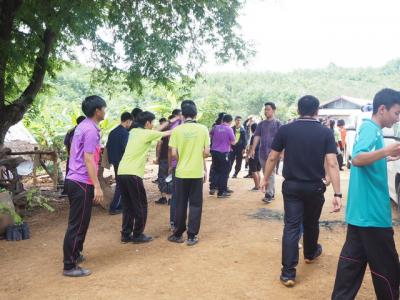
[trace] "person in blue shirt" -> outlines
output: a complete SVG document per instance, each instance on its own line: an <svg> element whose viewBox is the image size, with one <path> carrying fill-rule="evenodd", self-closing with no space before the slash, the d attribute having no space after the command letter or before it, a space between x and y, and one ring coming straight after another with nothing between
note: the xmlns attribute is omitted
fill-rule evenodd
<svg viewBox="0 0 400 300"><path fill-rule="evenodd" d="M400 159L400 143L394 143L385 147L382 128L389 128L399 121L400 109L400 92L390 89L383 89L376 94L373 101L373 118L364 120L356 137L352 155L352 165L349 186L346 214L346 221L348 225L346 240L340 255L332 298L336 300L353 299L355 298L362 283L367 264L370 269L377 299L399 299L400 267L399 260L394 241L392 223L391 206L388 188L387 162Z"/></svg>
<svg viewBox="0 0 400 300"><path fill-rule="evenodd" d="M129 135L129 130L132 126L133 120L131 113L127 112L123 112L121 116L121 124L115 128L110 132L106 146L108 154L109 163L113 165L115 173L115 178L117 178L118 167L124 153L128 141ZM109 212L112 215L118 214L122 213L121 200L120 187L117 181L114 195L113 200L110 205Z"/></svg>

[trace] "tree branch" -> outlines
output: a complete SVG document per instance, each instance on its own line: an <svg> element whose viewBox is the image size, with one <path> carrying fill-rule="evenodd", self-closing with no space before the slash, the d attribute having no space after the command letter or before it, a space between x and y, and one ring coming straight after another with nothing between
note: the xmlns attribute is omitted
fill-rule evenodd
<svg viewBox="0 0 400 300"><path fill-rule="evenodd" d="M10 48L11 44L11 39L15 15L18 10L22 4L22 0L2 0L0 3L0 108L5 106L5 78L6 66L8 61Z"/></svg>
<svg viewBox="0 0 400 300"><path fill-rule="evenodd" d="M30 82L28 86L17 100L13 104L21 107L25 112L33 101L37 94L40 90L43 84L44 79L47 68L49 56L53 46L56 35L51 29L47 28L44 32L43 37L43 41L44 45L42 53L37 57Z"/></svg>

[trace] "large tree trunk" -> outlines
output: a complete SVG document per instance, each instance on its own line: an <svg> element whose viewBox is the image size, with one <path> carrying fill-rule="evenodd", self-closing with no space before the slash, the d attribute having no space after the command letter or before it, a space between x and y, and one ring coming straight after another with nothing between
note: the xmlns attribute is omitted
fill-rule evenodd
<svg viewBox="0 0 400 300"><path fill-rule="evenodd" d="M10 127L22 120L25 113L31 105L42 86L47 67L49 56L55 40L55 33L48 29L46 29L43 34L43 47L40 53L38 54L29 84L18 99L7 105L0 105L0 145L4 144L5 135Z"/></svg>

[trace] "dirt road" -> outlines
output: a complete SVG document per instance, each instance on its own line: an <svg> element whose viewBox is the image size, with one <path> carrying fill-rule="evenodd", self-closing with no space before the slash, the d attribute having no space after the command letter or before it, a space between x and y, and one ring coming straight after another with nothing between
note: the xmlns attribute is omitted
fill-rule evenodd
<svg viewBox="0 0 400 300"><path fill-rule="evenodd" d="M94 271L91 276L84 278L67 278L62 276L62 246L68 210L66 202L53 214L42 212L29 219L32 233L31 240L16 242L0 241L0 299L173 299L329 299L334 281L338 256L345 237L345 226L338 224L321 228L320 240L324 250L322 257L312 265L305 265L301 254L298 269L297 285L290 290L279 283L281 252L282 220L267 217L272 214L278 218L282 210L282 198L279 191L273 203L266 205L261 202L262 194L248 191L252 186L252 179L232 179L229 186L236 191L231 198L222 200L212 197L205 196L202 224L199 244L190 248L183 244L173 244L167 241L169 207L153 204L157 197L156 186L146 179L149 202L149 215L146 233L156 237L154 242L144 245L120 244L120 233L121 216L110 216L98 208L94 210L84 250L87 261L82 265ZM374 299L374 295L369 270L357 299ZM330 215L331 200L328 196L321 219L343 221L343 212ZM347 190L348 173L342 173L343 191ZM399 241L399 233L396 227L396 240ZM281 178L276 181L280 191ZM333 194L329 188L327 196ZM205 186L206 196L209 189Z"/></svg>

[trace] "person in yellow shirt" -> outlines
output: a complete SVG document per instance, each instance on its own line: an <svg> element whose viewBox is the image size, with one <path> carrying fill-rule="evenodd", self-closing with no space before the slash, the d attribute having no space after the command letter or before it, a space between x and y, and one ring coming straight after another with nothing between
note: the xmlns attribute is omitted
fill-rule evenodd
<svg viewBox="0 0 400 300"><path fill-rule="evenodd" d="M130 132L127 146L119 166L117 179L121 189L123 216L122 221L121 242L126 243L130 242L137 243L144 243L152 241L153 238L144 234L147 217L147 197L143 182L146 161L148 152L152 142L160 140L163 137L171 135L171 131L165 131L161 132L168 124L166 123L157 130L152 130L155 117L153 113L145 111L140 113L137 118L137 128L133 128Z"/></svg>
<svg viewBox="0 0 400 300"><path fill-rule="evenodd" d="M188 237L187 244L189 246L195 245L198 241L197 236L199 232L202 212L203 194L203 184L206 179L207 170L204 158L208 156L210 152L210 140L207 127L196 122L197 110L195 103L190 100L186 100L181 103L182 114L184 118L184 123L173 130L170 139L169 146L171 150L172 157L178 160L175 176L176 210L174 223L175 227L174 233L167 239L171 242L180 243L184 242L182 235L187 230ZM189 205L189 211L188 224L186 227L187 211Z"/></svg>

